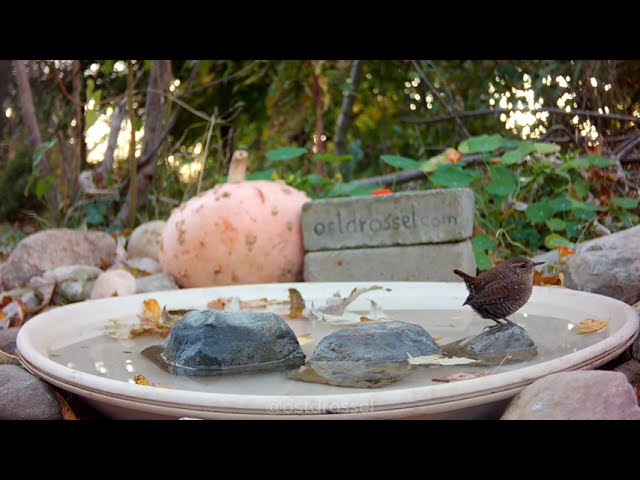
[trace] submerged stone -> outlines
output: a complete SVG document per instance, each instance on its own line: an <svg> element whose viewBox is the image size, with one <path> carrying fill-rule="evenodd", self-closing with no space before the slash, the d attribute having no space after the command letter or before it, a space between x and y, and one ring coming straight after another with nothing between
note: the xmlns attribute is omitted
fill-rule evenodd
<svg viewBox="0 0 640 480"><path fill-rule="evenodd" d="M496 365L503 362L507 363L527 360L537 355L537 348L525 329L517 325L505 325L505 326L488 330L480 334L453 342L442 347L445 352L450 355L475 359L487 364Z"/></svg>
<svg viewBox="0 0 640 480"><path fill-rule="evenodd" d="M292 374L293 378L305 381L350 387L369 388L380 387L399 380L410 374L412 366L408 362L408 353L413 357L443 353L427 331L421 326L399 321L378 323L369 323L341 329L333 332L320 340L312 356L304 367Z"/></svg>
<svg viewBox="0 0 640 480"><path fill-rule="evenodd" d="M172 373L186 375L215 375L267 370L291 369L300 367L304 363L305 356L293 331L281 317L271 312L252 312L248 311L232 312L205 310L189 312L173 327L169 336L158 348L150 350L152 354L160 352L156 359Z"/></svg>

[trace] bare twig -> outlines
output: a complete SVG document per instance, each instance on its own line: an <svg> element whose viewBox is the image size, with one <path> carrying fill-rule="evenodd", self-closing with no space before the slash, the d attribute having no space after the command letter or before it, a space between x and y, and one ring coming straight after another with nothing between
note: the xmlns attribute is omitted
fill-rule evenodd
<svg viewBox="0 0 640 480"><path fill-rule="evenodd" d="M627 154L631 153L638 144L640 144L640 133L635 139L631 141L627 144L625 146L616 156L618 160L622 160Z"/></svg>
<svg viewBox="0 0 640 480"><path fill-rule="evenodd" d="M199 175L198 183L197 188L197 194L199 194L201 189L202 181L206 164L206 160L213 128L216 122L214 114L210 118L208 131L204 149L202 153L201 167Z"/></svg>
<svg viewBox="0 0 640 480"><path fill-rule="evenodd" d="M514 112L516 111L533 113L542 112L556 113L569 116L582 115L624 121L632 122L636 124L640 124L640 118L632 116L619 114L608 113L601 113L596 111L584 110L572 110L568 112L562 109L553 107L544 107L546 108L530 109L525 108L519 109L481 109L473 111L465 111L425 118L406 117L400 117L401 121L414 124L421 124L434 123L456 119L459 117L467 117Z"/></svg>
<svg viewBox="0 0 640 480"><path fill-rule="evenodd" d="M336 123L335 136L334 141L337 154L343 154L346 150L346 134L351 123L352 117L353 104L356 97L355 93L359 85L362 68L362 60L353 60L349 77L350 91L346 92L343 98L340 112Z"/></svg>
<svg viewBox="0 0 640 480"><path fill-rule="evenodd" d="M415 60L412 60L412 64L422 79L435 96L449 113L456 122L458 126L463 133L467 138L472 136L467 130L459 117L460 117L459 113L452 108L447 102L445 102L440 93L430 81L427 76L424 72L419 66Z"/></svg>
<svg viewBox="0 0 640 480"><path fill-rule="evenodd" d="M261 61L257 60L230 75L213 81L207 84L195 88L191 91L195 92L217 85L217 84L229 81L241 75L252 68Z"/></svg>

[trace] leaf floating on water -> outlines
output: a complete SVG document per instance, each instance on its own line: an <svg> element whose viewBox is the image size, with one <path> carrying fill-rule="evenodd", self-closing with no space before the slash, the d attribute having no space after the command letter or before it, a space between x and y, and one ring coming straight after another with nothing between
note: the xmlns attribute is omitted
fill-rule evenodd
<svg viewBox="0 0 640 480"><path fill-rule="evenodd" d="M371 322L376 321L365 316L361 316L360 318L360 322Z"/></svg>
<svg viewBox="0 0 640 480"><path fill-rule="evenodd" d="M289 301L290 307L289 318L293 319L296 318L304 318L303 313L305 306L305 301L302 296L298 290L293 288L288 288L289 296Z"/></svg>
<svg viewBox="0 0 640 480"><path fill-rule="evenodd" d="M240 302L240 298L235 296L230 298L224 307L223 311L230 312L237 312L241 311L241 307Z"/></svg>
<svg viewBox="0 0 640 480"><path fill-rule="evenodd" d="M154 299L148 299L143 302L143 311L142 315L137 316L140 320L141 326L158 324L161 322L162 314L162 310L158 302Z"/></svg>
<svg viewBox="0 0 640 480"><path fill-rule="evenodd" d="M135 384L139 385L150 386L150 384L146 378L143 375L139 374L135 376L134 379Z"/></svg>
<svg viewBox="0 0 640 480"><path fill-rule="evenodd" d="M227 302L227 299L219 298L211 301L207 303L207 308L213 310L223 310Z"/></svg>
<svg viewBox="0 0 640 480"><path fill-rule="evenodd" d="M476 363L478 360L462 357L449 357L437 354L431 355L414 357L407 353L409 365L434 365L441 366L460 365Z"/></svg>
<svg viewBox="0 0 640 480"><path fill-rule="evenodd" d="M238 310L232 310L237 311L241 309L260 309L272 305L280 305L289 303L288 300L270 300L266 298L247 300L240 300L239 297L229 297L225 298L219 298L212 300L207 304L207 308L213 310L228 310L230 308L238 308ZM237 307L234 303L238 303ZM228 305L232 303L231 307Z"/></svg>
<svg viewBox="0 0 640 480"><path fill-rule="evenodd" d="M584 334L597 333L602 331L608 328L608 320L590 319L586 320L582 321L577 324L578 328L576 330L576 334Z"/></svg>
<svg viewBox="0 0 640 480"><path fill-rule="evenodd" d="M446 383L465 380L468 380L481 377L486 376L493 374L493 372L486 370L473 373L456 373L440 378L433 378L432 381L435 382L439 382Z"/></svg>
<svg viewBox="0 0 640 480"><path fill-rule="evenodd" d="M316 311L313 311L314 315L319 319L328 323L336 325L343 325L356 324L361 322L361 316L357 314L353 313L346 312L341 315L331 315Z"/></svg>
<svg viewBox="0 0 640 480"><path fill-rule="evenodd" d="M434 341L435 342L437 343L442 341L445 338L441 336L434 336L436 337L432 337Z"/></svg>
<svg viewBox="0 0 640 480"><path fill-rule="evenodd" d="M309 343L313 341L312 336L311 334L307 334L299 336L297 338L298 341L301 346L305 344Z"/></svg>

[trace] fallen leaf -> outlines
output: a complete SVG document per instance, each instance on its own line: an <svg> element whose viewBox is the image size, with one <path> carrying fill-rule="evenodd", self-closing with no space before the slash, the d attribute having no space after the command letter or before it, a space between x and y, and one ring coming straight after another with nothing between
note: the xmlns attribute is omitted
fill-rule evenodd
<svg viewBox="0 0 640 480"><path fill-rule="evenodd" d="M148 325L152 325L160 323L162 316L162 310L158 302L154 299L148 299L143 302L143 314L138 316L141 322L142 326Z"/></svg>
<svg viewBox="0 0 640 480"><path fill-rule="evenodd" d="M290 307L289 318L293 319L296 318L303 318L303 313L305 306L305 301L300 293L297 289L290 288L288 289L289 295L289 301Z"/></svg>
<svg viewBox="0 0 640 480"><path fill-rule="evenodd" d="M312 336L311 334L306 334L304 335L298 336L297 339L300 345L303 345L309 343L313 341Z"/></svg>
<svg viewBox="0 0 640 480"><path fill-rule="evenodd" d="M432 381L435 382L441 382L445 383L466 380L477 378L489 375L491 375L493 372L485 370L473 373L456 373L440 378L433 378Z"/></svg>
<svg viewBox="0 0 640 480"><path fill-rule="evenodd" d="M586 320L582 321L577 324L578 328L576 330L576 334L584 334L597 333L602 331L608 328L608 320L590 319Z"/></svg>
<svg viewBox="0 0 640 480"><path fill-rule="evenodd" d="M365 316L361 316L360 318L360 322L372 322L376 320L373 320Z"/></svg>
<svg viewBox="0 0 640 480"><path fill-rule="evenodd" d="M223 310L227 302L227 299L219 298L211 301L207 303L207 308L213 310Z"/></svg>
<svg viewBox="0 0 640 480"><path fill-rule="evenodd" d="M551 276L547 276L543 275L540 271L534 269L534 285L538 286L551 285L557 285L562 286L564 278L563 277L562 272Z"/></svg>
<svg viewBox="0 0 640 480"><path fill-rule="evenodd" d="M244 301L240 300L240 307L241 309L260 308L266 308L269 304L269 302L267 298L260 298L262 299L257 299Z"/></svg>
<svg viewBox="0 0 640 480"><path fill-rule="evenodd" d="M434 341L435 342L437 343L443 340L445 338L441 336L434 336L436 337L432 337Z"/></svg>
<svg viewBox="0 0 640 480"><path fill-rule="evenodd" d="M556 250L558 250L558 255L560 259L570 255L575 255L576 252L571 249L571 248L567 246L562 245L556 247Z"/></svg>
<svg viewBox="0 0 640 480"><path fill-rule="evenodd" d="M239 297L234 296L229 299L224 308L224 311L229 312L239 312L241 309L240 301Z"/></svg>
<svg viewBox="0 0 640 480"><path fill-rule="evenodd" d="M407 353L408 361L411 365L438 365L442 366L457 365L461 365L474 363L478 360L462 357L448 357L444 355L437 354L425 356L414 357Z"/></svg>
<svg viewBox="0 0 640 480"><path fill-rule="evenodd" d="M379 304L372 300L369 300L370 304L371 304L370 309L368 316L371 320L375 320L380 321L390 320L383 311Z"/></svg>
<svg viewBox="0 0 640 480"><path fill-rule="evenodd" d="M146 378L143 375L139 374L135 376L134 379L135 384L139 385L150 386L150 384Z"/></svg>
<svg viewBox="0 0 640 480"><path fill-rule="evenodd" d="M78 420L78 419L66 400L65 400L63 396L57 392L54 388L50 388L55 397L58 403L63 420Z"/></svg>

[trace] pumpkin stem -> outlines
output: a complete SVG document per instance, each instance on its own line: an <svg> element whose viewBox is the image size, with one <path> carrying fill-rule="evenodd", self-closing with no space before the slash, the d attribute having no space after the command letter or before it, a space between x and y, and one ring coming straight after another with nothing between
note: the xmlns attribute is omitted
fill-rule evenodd
<svg viewBox="0 0 640 480"><path fill-rule="evenodd" d="M236 150L233 155L230 164L228 174L228 178L227 183L239 183L244 181L246 173L247 168L248 152L244 150Z"/></svg>

